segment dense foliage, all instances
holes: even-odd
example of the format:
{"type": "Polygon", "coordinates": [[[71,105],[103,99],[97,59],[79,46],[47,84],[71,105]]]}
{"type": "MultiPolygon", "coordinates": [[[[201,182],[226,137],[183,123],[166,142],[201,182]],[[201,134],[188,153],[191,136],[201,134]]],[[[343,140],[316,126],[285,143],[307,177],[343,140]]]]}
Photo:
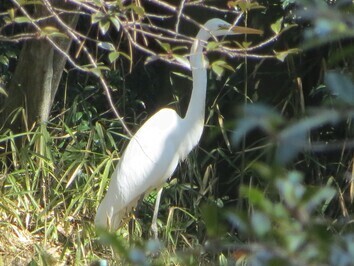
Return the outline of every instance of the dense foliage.
{"type": "MultiPolygon", "coordinates": [[[[79,18],[76,30],[63,27],[42,26],[42,20],[31,17],[38,5],[49,6],[51,1],[21,1],[11,0],[0,6],[0,103],[7,97],[7,86],[18,63],[23,42],[30,38],[43,38],[55,42],[59,38],[74,38],[72,47],[66,54],[68,60],[48,122],[30,125],[26,132],[16,132],[0,124],[0,265],[52,265],[56,264],[83,265],[105,260],[114,263],[141,265],[351,265],[354,260],[353,207],[354,192],[353,171],[353,148],[354,84],[352,80],[352,45],[354,16],[352,1],[295,0],[269,1],[177,1],[67,1],[70,5],[63,9],[53,4],[52,15],[70,12],[79,18]],[[164,188],[158,220],[160,241],[149,240],[149,230],[156,192],[146,196],[132,216],[132,221],[113,235],[102,231],[100,239],[93,225],[95,211],[105,192],[113,169],[132,133],[151,115],[162,106],[171,106],[183,115],[189,99],[190,73],[186,65],[189,47],[199,26],[210,17],[218,17],[263,30],[265,35],[259,37],[243,36],[210,43],[207,50],[210,65],[205,130],[200,144],[180,166],[164,188]]],[[[14,115],[26,117],[26,109],[21,109],[14,115]]]]}

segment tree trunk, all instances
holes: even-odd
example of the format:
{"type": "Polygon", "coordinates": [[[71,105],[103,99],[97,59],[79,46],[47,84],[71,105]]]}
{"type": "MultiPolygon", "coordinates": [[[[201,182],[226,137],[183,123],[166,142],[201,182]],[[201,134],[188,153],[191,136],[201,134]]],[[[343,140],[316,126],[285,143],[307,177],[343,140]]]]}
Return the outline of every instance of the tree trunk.
{"type": "MultiPolygon", "coordinates": [[[[15,72],[8,87],[8,96],[5,100],[4,108],[0,116],[0,121],[7,127],[16,132],[20,132],[32,127],[35,122],[47,122],[50,112],[59,84],[66,61],[66,58],[53,47],[47,39],[38,39],[25,42],[21,51],[15,72]]],[[[71,39],[62,37],[54,40],[58,47],[63,51],[68,51],[71,44],[71,39]]],[[[36,6],[35,18],[48,16],[49,12],[44,5],[36,6]]],[[[60,17],[71,27],[75,27],[77,22],[77,16],[66,16],[64,15],[60,17]]],[[[60,29],[60,26],[53,20],[44,20],[44,24],[40,27],[53,26],[60,29]]],[[[51,1],[58,2],[61,7],[67,4],[63,1],[51,1]]]]}

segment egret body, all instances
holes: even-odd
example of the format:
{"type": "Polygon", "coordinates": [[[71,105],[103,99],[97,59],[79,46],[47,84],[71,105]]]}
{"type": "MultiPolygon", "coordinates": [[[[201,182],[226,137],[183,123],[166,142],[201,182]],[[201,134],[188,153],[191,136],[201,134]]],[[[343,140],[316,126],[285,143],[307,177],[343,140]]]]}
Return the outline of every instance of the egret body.
{"type": "Polygon", "coordinates": [[[160,188],[173,173],[177,166],[179,161],[184,160],[189,153],[198,143],[203,132],[205,111],[205,103],[207,83],[207,62],[204,57],[203,50],[207,40],[211,37],[246,33],[259,35],[261,31],[253,29],[240,27],[233,27],[228,23],[219,19],[211,19],[199,30],[191,49],[190,60],[193,82],[193,89],[185,117],[181,118],[173,109],[167,108],[161,109],[144,123],[131,139],[122,156],[112,176],[108,190],[97,211],[95,222],[96,227],[104,228],[113,231],[120,227],[124,218],[137,203],[140,197],[155,188],[160,188]]]}

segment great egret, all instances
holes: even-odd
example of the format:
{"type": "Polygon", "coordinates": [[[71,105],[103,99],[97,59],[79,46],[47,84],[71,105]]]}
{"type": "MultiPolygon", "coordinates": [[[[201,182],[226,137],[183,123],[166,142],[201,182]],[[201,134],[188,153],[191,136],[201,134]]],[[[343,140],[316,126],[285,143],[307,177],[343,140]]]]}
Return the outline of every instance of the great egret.
{"type": "MultiPolygon", "coordinates": [[[[112,176],[107,193],[98,208],[95,220],[96,227],[108,230],[117,230],[122,224],[122,220],[136,205],[140,197],[155,188],[160,188],[173,173],[179,161],[183,160],[198,143],[202,135],[204,124],[205,103],[207,82],[206,61],[203,54],[203,49],[208,39],[218,36],[241,34],[261,34],[261,30],[234,26],[220,19],[215,18],[206,22],[204,26],[200,29],[191,48],[190,59],[193,81],[193,88],[186,115],[182,119],[173,109],[165,108],[160,110],[144,123],[131,139],[122,156],[112,176]]],[[[156,218],[161,191],[160,189],[155,207],[153,226],[156,231],[156,218]]]]}

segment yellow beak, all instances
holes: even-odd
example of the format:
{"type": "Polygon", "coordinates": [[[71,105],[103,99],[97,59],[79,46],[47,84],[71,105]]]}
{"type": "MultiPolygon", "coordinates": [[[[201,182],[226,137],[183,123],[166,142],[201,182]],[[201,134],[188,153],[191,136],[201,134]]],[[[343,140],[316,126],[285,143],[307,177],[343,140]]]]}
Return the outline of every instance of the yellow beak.
{"type": "Polygon", "coordinates": [[[245,27],[239,26],[234,26],[229,29],[236,33],[241,34],[255,34],[262,35],[264,31],[256,29],[252,28],[245,27]]]}

